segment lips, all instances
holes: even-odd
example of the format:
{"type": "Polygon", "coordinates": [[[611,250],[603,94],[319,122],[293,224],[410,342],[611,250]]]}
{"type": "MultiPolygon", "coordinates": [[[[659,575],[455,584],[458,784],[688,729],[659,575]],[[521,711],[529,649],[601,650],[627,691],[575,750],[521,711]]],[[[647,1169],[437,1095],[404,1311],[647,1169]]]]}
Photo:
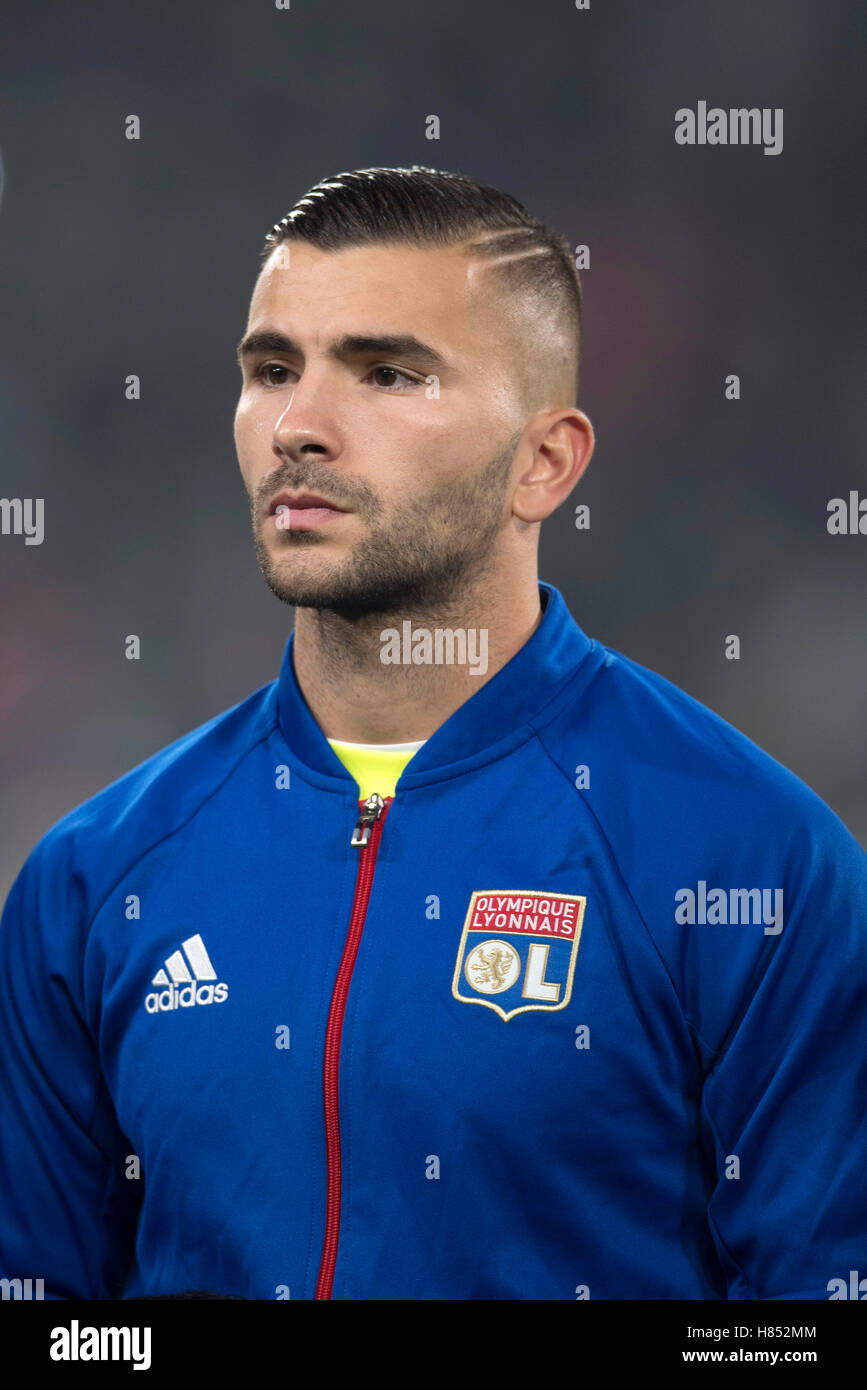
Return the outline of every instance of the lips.
{"type": "Polygon", "coordinates": [[[279,507],[287,507],[293,511],[312,509],[326,509],[341,512],[347,510],[339,505],[328,500],[320,495],[307,492],[296,494],[281,492],[273,500],[269,509],[269,515],[274,515],[279,507]]]}

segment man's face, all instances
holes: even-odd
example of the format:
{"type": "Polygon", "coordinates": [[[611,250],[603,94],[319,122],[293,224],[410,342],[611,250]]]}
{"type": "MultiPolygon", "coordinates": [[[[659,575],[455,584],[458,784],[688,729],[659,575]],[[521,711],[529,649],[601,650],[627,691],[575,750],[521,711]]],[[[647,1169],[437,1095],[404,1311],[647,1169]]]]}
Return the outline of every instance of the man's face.
{"type": "Polygon", "coordinates": [[[445,605],[472,581],[488,573],[495,580],[497,546],[509,524],[512,462],[523,424],[514,358],[514,325],[485,268],[456,250],[383,244],[328,253],[294,241],[272,253],[254,288],[242,358],[243,384],[235,419],[236,448],[251,507],[257,556],[268,585],[286,604],[331,609],[349,616],[445,605]],[[304,517],[301,493],[312,493],[346,510],[304,517]],[[288,512],[272,512],[282,493],[289,493],[288,512]],[[383,346],[381,339],[406,340],[383,346]]]}

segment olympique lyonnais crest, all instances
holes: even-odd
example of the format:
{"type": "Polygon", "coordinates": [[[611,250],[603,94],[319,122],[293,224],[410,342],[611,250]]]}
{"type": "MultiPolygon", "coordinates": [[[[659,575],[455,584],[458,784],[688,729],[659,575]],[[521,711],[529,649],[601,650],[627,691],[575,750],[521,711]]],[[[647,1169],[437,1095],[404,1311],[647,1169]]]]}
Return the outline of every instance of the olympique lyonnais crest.
{"type": "Polygon", "coordinates": [[[458,1001],[483,1005],[494,1010],[505,1022],[522,1012],[534,1010],[554,1011],[566,1007],[571,997],[574,971],[587,897],[537,891],[491,890],[473,892],[463,929],[452,986],[453,995],[458,1001]]]}

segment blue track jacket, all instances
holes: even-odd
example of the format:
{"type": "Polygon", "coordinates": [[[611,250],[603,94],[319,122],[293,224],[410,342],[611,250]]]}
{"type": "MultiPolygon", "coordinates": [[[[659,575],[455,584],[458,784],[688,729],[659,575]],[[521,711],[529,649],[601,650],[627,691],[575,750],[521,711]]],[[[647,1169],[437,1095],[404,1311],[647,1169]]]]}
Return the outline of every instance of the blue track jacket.
{"type": "Polygon", "coordinates": [[[584,635],[556,587],[540,584],[544,616],[526,645],[423,744],[387,799],[365,802],[309,710],[295,678],[290,635],[278,679],[158,753],[65,816],[38,841],[9,893],[0,932],[0,1277],[44,1281],[45,1298],[118,1298],[202,1289],[254,1299],[826,1299],[867,1275],[867,858],[841,821],[806,785],[731,726],[661,677],[584,635]]]}

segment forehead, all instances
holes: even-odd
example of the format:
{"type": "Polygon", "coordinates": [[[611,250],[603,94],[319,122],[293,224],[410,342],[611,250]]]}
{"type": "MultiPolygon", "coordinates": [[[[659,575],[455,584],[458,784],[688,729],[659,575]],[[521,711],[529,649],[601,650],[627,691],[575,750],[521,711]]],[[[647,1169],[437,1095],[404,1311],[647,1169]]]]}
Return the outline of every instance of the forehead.
{"type": "Polygon", "coordinates": [[[435,345],[469,353],[507,336],[509,315],[502,296],[494,293],[488,263],[468,256],[460,247],[416,247],[403,244],[378,244],[325,252],[305,242],[288,242],[269,256],[256,282],[250,306],[249,330],[264,325],[291,328],[294,336],[310,335],[311,341],[325,341],[346,332],[376,328],[411,332],[435,345]]]}

